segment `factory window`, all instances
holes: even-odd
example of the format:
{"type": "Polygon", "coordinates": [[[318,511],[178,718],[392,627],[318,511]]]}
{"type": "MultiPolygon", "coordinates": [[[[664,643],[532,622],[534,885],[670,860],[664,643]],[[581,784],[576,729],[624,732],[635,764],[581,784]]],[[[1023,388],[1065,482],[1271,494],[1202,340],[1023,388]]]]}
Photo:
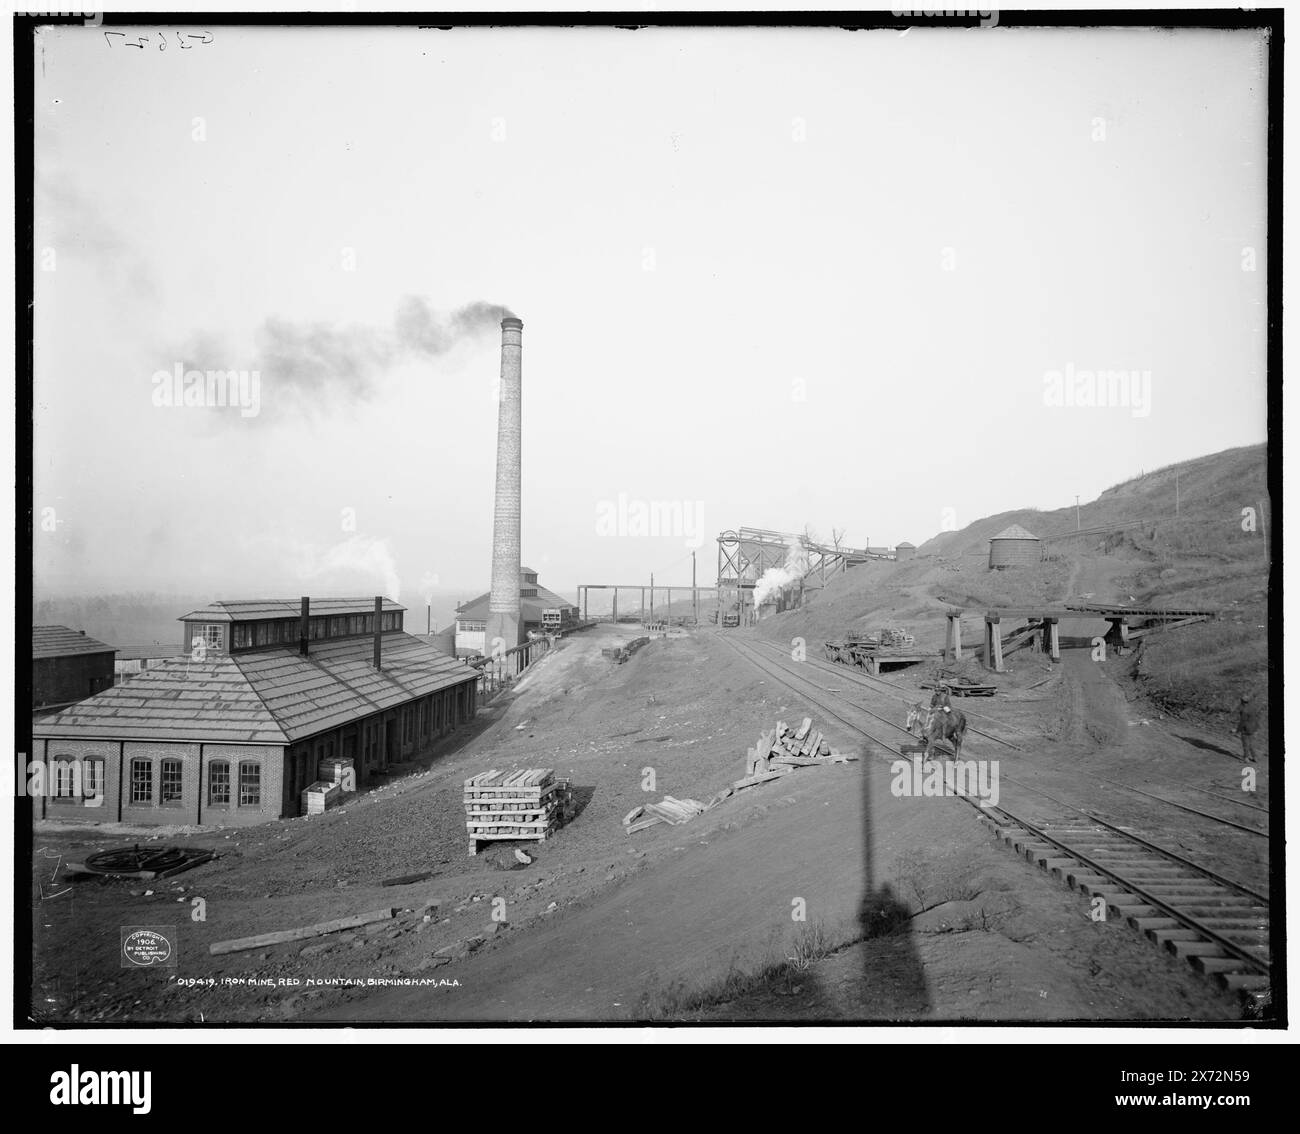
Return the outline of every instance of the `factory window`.
{"type": "Polygon", "coordinates": [[[153,767],[151,759],[132,759],[130,768],[131,782],[131,804],[151,804],[153,800],[152,784],[153,780],[153,767]]]}
{"type": "Polygon", "coordinates": [[[161,764],[160,787],[162,803],[180,803],[182,799],[182,788],[183,776],[181,759],[164,759],[161,764]]]}
{"type": "Polygon", "coordinates": [[[241,649],[250,647],[252,644],[252,625],[244,623],[234,625],[232,636],[232,649],[241,649]]]}
{"type": "Polygon", "coordinates": [[[230,764],[226,761],[213,761],[209,768],[209,805],[228,806],[231,800],[230,764]]]}
{"type": "Polygon", "coordinates": [[[253,762],[241,762],[239,769],[239,806],[260,807],[260,764],[253,762]]]}
{"type": "Polygon", "coordinates": [[[78,793],[77,777],[77,759],[73,757],[56,757],[53,764],[55,799],[74,799],[78,793]]]}
{"type": "Polygon", "coordinates": [[[223,625],[219,624],[195,624],[195,632],[193,636],[201,640],[205,649],[209,651],[222,651],[224,643],[223,625]]]}
{"type": "Polygon", "coordinates": [[[101,798],[104,792],[105,778],[105,760],[98,758],[94,758],[83,761],[83,795],[88,798],[101,798]]]}
{"type": "Polygon", "coordinates": [[[486,632],[486,620],[466,619],[468,620],[459,620],[457,624],[458,628],[462,632],[486,632]]]}

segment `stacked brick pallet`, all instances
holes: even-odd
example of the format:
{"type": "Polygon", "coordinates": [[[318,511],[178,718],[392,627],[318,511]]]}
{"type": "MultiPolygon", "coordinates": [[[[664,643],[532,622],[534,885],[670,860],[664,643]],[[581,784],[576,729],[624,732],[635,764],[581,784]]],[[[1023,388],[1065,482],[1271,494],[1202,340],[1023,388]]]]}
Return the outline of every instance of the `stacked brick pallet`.
{"type": "Polygon", "coordinates": [[[567,819],[572,805],[572,790],[568,780],[556,778],[551,769],[525,769],[511,772],[490,771],[465,779],[463,800],[466,812],[470,856],[476,855],[481,842],[504,840],[546,840],[567,819]]]}

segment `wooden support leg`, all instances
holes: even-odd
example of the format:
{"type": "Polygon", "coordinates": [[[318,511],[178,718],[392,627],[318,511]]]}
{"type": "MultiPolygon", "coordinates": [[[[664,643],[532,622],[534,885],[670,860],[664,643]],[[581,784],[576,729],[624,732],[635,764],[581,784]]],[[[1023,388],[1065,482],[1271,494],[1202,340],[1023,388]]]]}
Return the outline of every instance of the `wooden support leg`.
{"type": "Polygon", "coordinates": [[[1048,624],[1049,637],[1048,644],[1048,650],[1051,660],[1059,662],[1060,658],[1059,624],[1056,619],[1051,619],[1048,624]]]}
{"type": "Polygon", "coordinates": [[[1000,619],[996,617],[985,619],[985,666],[996,672],[1004,672],[1000,619]]]}
{"type": "Polygon", "coordinates": [[[948,615],[948,648],[949,660],[958,661],[962,658],[960,616],[955,616],[948,615]]]}

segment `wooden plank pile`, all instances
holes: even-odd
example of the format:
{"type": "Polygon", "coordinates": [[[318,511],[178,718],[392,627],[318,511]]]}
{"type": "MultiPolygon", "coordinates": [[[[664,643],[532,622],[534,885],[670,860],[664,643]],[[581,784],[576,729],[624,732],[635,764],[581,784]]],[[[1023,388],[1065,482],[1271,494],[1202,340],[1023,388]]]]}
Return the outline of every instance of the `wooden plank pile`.
{"type": "Polygon", "coordinates": [[[746,776],[732,785],[737,791],[785,775],[798,768],[826,764],[845,763],[857,757],[833,751],[821,730],[814,728],[811,718],[805,718],[796,729],[779,720],[774,729],[762,733],[754,746],[747,753],[746,776]]]}
{"type": "Polygon", "coordinates": [[[525,769],[505,773],[494,769],[465,779],[463,799],[466,812],[470,856],[476,856],[480,842],[504,840],[546,840],[570,817],[572,809],[572,789],[569,780],[556,777],[552,769],[525,769]]]}
{"type": "Polygon", "coordinates": [[[784,777],[803,767],[845,763],[858,759],[856,755],[834,752],[821,730],[813,728],[811,718],[805,718],[797,729],[778,721],[775,729],[764,732],[747,755],[746,776],[720,791],[703,804],[693,799],[679,799],[666,795],[660,802],[639,806],[623,817],[623,825],[629,836],[661,822],[675,825],[686,822],[697,815],[712,809],[734,794],[747,788],[784,777]]]}
{"type": "Polygon", "coordinates": [[[679,799],[666,794],[660,802],[637,807],[623,818],[623,824],[629,835],[661,822],[673,825],[682,824],[716,805],[713,800],[707,805],[693,799],[679,799]]]}
{"type": "Polygon", "coordinates": [[[915,641],[914,637],[904,629],[896,628],[882,628],[879,633],[879,642],[881,646],[892,648],[902,648],[914,646],[915,641]]]}

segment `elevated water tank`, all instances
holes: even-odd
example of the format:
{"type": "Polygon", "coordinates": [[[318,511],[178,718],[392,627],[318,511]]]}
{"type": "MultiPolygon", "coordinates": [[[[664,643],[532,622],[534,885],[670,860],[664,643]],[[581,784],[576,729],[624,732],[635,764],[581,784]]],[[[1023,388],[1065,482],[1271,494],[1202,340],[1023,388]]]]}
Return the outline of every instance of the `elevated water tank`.
{"type": "Polygon", "coordinates": [[[990,539],[989,550],[989,568],[1003,568],[1037,564],[1041,559],[1041,540],[1016,523],[990,539]]]}

